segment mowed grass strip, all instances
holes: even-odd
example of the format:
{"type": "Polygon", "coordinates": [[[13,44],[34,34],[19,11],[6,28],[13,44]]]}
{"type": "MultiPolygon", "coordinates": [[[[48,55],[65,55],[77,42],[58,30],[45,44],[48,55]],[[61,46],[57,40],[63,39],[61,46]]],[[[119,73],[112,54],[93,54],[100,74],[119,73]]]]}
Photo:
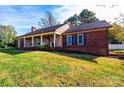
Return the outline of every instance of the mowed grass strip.
{"type": "Polygon", "coordinates": [[[124,86],[124,61],[122,60],[115,59],[106,57],[97,57],[93,58],[91,55],[81,54],[66,53],[58,52],[53,52],[33,51],[35,52],[29,51],[22,51],[8,49],[8,50],[3,49],[5,50],[0,50],[0,86],[21,86],[25,87],[30,86],[34,86],[38,87],[45,86],[91,86],[124,86]]]}
{"type": "Polygon", "coordinates": [[[113,49],[110,51],[116,52],[120,52],[124,53],[124,49],[113,49]]]}

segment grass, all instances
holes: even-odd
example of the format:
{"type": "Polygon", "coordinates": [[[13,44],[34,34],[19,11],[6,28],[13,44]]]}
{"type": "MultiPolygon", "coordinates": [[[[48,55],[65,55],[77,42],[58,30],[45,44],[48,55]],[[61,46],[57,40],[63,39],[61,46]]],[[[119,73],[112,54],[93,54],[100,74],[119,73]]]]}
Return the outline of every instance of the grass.
{"type": "Polygon", "coordinates": [[[114,49],[110,51],[114,52],[120,52],[124,53],[124,49],[114,49]]]}
{"type": "Polygon", "coordinates": [[[20,52],[15,50],[9,49],[3,49],[1,50],[0,51],[0,86],[33,86],[37,87],[46,86],[92,86],[119,86],[124,86],[124,61],[122,60],[115,59],[106,57],[94,57],[90,55],[82,54],[63,53],[61,52],[53,52],[33,51],[35,52],[25,51],[27,52],[22,51],[20,52]]]}

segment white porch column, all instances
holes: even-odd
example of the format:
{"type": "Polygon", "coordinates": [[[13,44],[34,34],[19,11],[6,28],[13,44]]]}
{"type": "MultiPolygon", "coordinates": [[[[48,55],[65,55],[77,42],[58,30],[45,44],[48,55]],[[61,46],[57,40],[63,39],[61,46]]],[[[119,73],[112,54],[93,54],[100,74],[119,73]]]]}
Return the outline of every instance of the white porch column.
{"type": "Polygon", "coordinates": [[[18,37],[18,48],[20,48],[20,39],[18,37]]]}
{"type": "Polygon", "coordinates": [[[41,35],[40,44],[42,47],[43,43],[43,35],[41,35]]]}
{"type": "Polygon", "coordinates": [[[56,34],[54,32],[54,47],[56,47],[56,34]]]}
{"type": "Polygon", "coordinates": [[[26,47],[25,38],[24,39],[24,49],[26,47]]]}
{"type": "Polygon", "coordinates": [[[32,35],[32,46],[34,46],[34,37],[32,35]]]}
{"type": "Polygon", "coordinates": [[[60,35],[60,47],[63,48],[63,46],[62,41],[63,43],[62,39],[62,35],[60,35]]]}

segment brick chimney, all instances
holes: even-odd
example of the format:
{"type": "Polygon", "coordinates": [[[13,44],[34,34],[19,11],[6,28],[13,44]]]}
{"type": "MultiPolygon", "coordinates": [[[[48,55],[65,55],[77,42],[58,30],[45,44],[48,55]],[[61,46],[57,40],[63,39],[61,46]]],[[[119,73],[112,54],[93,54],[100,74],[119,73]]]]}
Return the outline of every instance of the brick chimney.
{"type": "Polygon", "coordinates": [[[73,26],[73,24],[69,22],[67,23],[70,27],[73,26]]]}
{"type": "Polygon", "coordinates": [[[36,27],[32,26],[31,28],[31,32],[35,32],[37,30],[36,27]]]}

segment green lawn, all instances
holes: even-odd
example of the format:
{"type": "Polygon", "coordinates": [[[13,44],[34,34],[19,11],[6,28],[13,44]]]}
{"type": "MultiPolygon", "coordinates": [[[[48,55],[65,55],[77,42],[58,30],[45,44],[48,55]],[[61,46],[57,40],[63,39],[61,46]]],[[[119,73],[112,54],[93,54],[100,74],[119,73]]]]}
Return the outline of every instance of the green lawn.
{"type": "Polygon", "coordinates": [[[60,52],[42,52],[38,51],[32,52],[21,52],[14,50],[6,49],[8,50],[3,49],[5,50],[0,50],[0,86],[124,86],[124,61],[116,59],[104,57],[92,57],[91,55],[81,54],[64,53],[60,52]]]}
{"type": "Polygon", "coordinates": [[[114,49],[110,51],[114,52],[120,52],[124,53],[124,49],[114,49]]]}

